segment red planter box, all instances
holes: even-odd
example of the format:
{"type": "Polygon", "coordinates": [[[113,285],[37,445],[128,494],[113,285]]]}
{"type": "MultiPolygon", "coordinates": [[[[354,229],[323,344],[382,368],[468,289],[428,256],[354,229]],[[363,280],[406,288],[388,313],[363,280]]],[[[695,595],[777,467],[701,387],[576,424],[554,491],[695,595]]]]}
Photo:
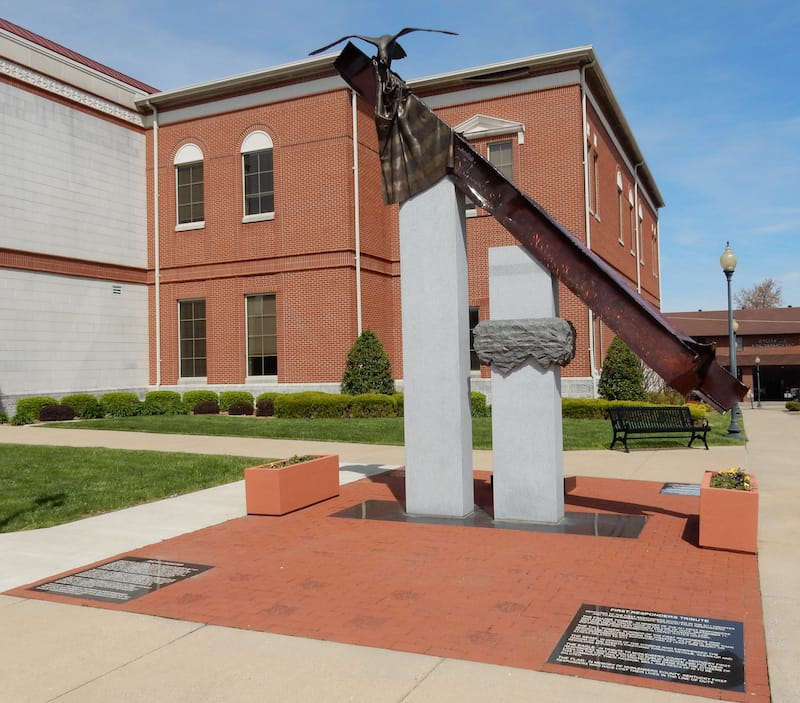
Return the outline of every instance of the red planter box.
{"type": "Polygon", "coordinates": [[[339,455],[325,455],[303,462],[278,468],[268,464],[246,468],[244,473],[245,483],[247,513],[253,515],[282,515],[339,495],[339,455]]]}
{"type": "Polygon", "coordinates": [[[702,479],[700,497],[699,546],[757,554],[758,516],[758,507],[759,495],[756,477],[750,474],[751,490],[747,491],[710,487],[710,480],[715,471],[706,471],[702,479]]]}

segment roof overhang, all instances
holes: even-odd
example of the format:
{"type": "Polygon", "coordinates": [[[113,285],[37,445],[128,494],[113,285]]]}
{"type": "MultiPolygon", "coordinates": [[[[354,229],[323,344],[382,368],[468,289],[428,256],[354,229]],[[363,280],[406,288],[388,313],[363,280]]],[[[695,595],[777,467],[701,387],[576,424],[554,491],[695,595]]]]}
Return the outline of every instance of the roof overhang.
{"type": "MultiPolygon", "coordinates": [[[[590,45],[454,71],[406,81],[410,88],[422,99],[491,84],[508,86],[509,93],[514,92],[514,82],[538,76],[578,70],[584,78],[586,86],[605,115],[614,125],[621,143],[636,168],[637,176],[652,196],[656,207],[664,207],[664,202],[631,129],[590,45]]],[[[314,80],[324,77],[333,77],[336,85],[347,88],[332,65],[339,53],[332,53],[260,70],[153,94],[136,101],[137,106],[143,110],[174,108],[270,88],[283,84],[314,80]]]]}

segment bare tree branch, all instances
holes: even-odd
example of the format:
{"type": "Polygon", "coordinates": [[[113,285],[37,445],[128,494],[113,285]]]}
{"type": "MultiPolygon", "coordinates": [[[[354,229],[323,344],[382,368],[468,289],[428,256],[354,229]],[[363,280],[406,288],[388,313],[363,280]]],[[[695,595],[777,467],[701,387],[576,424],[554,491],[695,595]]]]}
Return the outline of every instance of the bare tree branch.
{"type": "Polygon", "coordinates": [[[772,278],[767,278],[761,282],[753,285],[752,287],[743,289],[735,293],[734,298],[736,304],[739,309],[764,308],[774,308],[782,306],[782,289],[780,284],[772,278]]]}

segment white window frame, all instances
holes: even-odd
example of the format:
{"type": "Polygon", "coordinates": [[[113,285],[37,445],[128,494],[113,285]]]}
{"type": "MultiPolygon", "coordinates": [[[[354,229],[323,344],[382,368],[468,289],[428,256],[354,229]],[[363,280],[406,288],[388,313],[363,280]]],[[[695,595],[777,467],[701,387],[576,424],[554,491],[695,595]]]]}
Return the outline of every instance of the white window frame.
{"type": "Polygon", "coordinates": [[[204,189],[203,196],[203,207],[205,215],[205,170],[203,152],[195,143],[188,143],[180,147],[177,152],[173,160],[176,193],[175,191],[176,221],[175,231],[189,231],[205,228],[205,219],[197,221],[181,223],[179,216],[180,205],[179,196],[178,173],[179,167],[192,165],[198,163],[203,164],[203,185],[204,189]]]}
{"type": "Polygon", "coordinates": [[[248,309],[248,301],[252,298],[272,297],[275,301],[275,322],[276,364],[279,363],[279,356],[277,352],[278,337],[277,300],[277,293],[254,293],[245,295],[244,306],[245,325],[246,373],[247,382],[255,382],[259,381],[264,382],[277,381],[278,376],[276,368],[276,374],[251,375],[250,370],[250,329],[248,309]]]}
{"type": "Polygon", "coordinates": [[[242,222],[245,223],[274,220],[275,216],[274,204],[275,192],[274,163],[274,146],[271,137],[265,132],[261,130],[257,130],[250,133],[244,140],[240,150],[241,158],[242,180],[242,222]],[[269,150],[273,152],[273,207],[272,211],[248,215],[246,214],[247,208],[246,203],[247,197],[246,178],[244,162],[247,154],[263,151],[269,150]]]}

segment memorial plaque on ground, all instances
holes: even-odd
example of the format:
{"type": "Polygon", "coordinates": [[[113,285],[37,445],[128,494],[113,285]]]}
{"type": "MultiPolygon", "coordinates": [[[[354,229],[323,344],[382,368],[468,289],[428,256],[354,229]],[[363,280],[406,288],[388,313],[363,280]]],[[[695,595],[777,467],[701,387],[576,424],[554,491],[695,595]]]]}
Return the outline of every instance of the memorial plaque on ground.
{"type": "Polygon", "coordinates": [[[680,683],[744,692],[744,659],[743,626],[742,622],[583,604],[550,656],[547,662],[680,683]]]}
{"type": "Polygon", "coordinates": [[[211,569],[211,565],[204,565],[135,557],[127,557],[104,564],[33,587],[29,590],[79,598],[114,603],[124,603],[211,569]]]}
{"type": "Polygon", "coordinates": [[[662,487],[660,493],[665,494],[692,496],[700,496],[700,484],[672,483],[665,483],[662,487]]]}

